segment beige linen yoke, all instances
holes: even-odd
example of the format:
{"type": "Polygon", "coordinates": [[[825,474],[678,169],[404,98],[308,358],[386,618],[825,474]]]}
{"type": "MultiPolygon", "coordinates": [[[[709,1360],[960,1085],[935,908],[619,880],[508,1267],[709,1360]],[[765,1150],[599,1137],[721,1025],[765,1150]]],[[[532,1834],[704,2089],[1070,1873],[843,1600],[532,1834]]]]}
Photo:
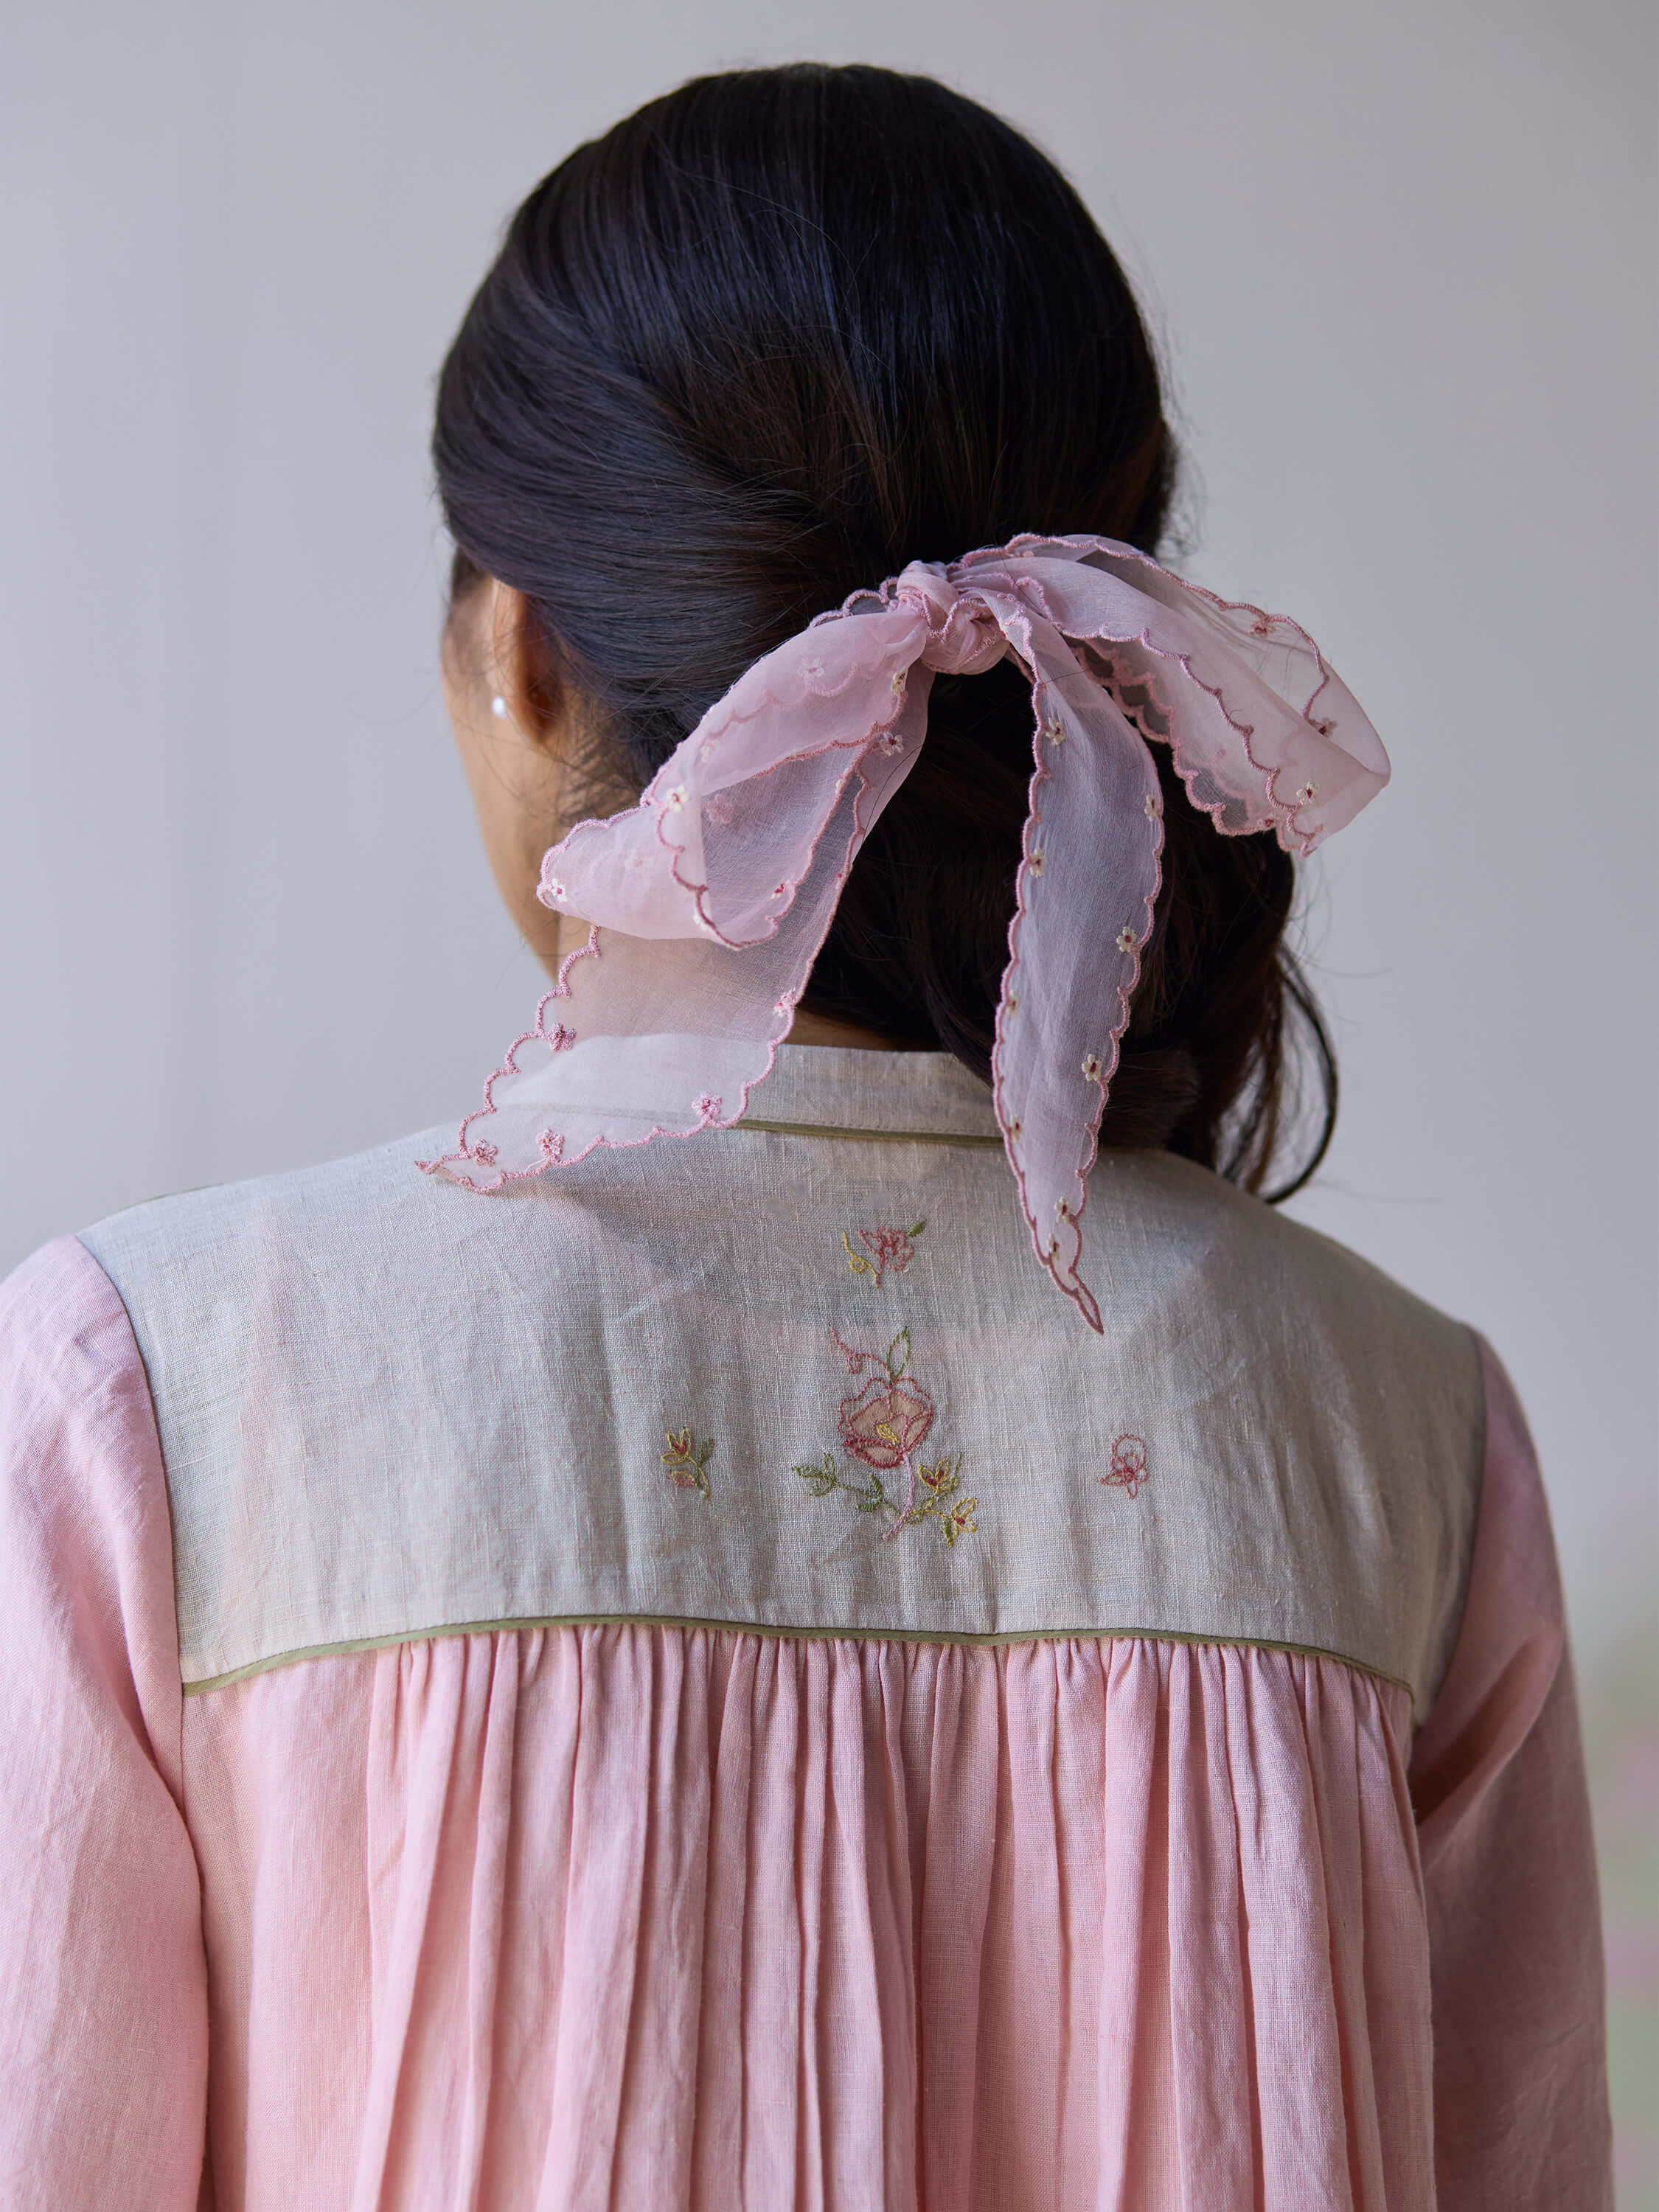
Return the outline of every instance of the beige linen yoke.
{"type": "Polygon", "coordinates": [[[1408,1685],[1419,1718],[1436,1693],[1456,1633],[1479,1492],[1484,1397],[1474,1339],[1352,1255],[1192,1164],[1164,1154],[1103,1154],[1091,1177],[1085,1234],[1106,1327],[1097,1338],[1034,1263],[985,1089],[949,1056],[789,1048],[736,1129],[611,1152],[485,1198],[417,1171],[444,1143],[428,1135],[317,1170],[198,1193],[116,1217],[82,1238],[121,1292],[148,1371],[168,1474],[183,1680],[194,1691],[299,1657],[489,1626],[622,1620],[731,1625],[783,1633],[972,1640],[1115,1634],[1271,1645],[1330,1655],[1408,1685]]]}

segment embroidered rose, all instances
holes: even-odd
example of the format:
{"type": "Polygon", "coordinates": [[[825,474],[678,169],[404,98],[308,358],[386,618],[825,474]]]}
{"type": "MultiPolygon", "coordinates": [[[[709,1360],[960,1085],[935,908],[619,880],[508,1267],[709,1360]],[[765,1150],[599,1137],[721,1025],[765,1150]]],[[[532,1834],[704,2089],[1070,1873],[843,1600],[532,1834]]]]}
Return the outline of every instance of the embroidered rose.
{"type": "Polygon", "coordinates": [[[927,1394],[912,1382],[883,1382],[878,1377],[867,1382],[859,1393],[841,1401],[838,1427],[842,1442],[854,1455],[871,1468],[889,1469],[897,1467],[924,1441],[933,1424],[935,1407],[927,1394]]]}
{"type": "MultiPolygon", "coordinates": [[[[817,1462],[795,1465],[793,1471],[817,1500],[843,1492],[859,1513],[878,1521],[883,1544],[931,1519],[947,1549],[976,1528],[977,1498],[960,1496],[960,1454],[923,1463],[915,1457],[933,1425],[936,1410],[931,1394],[908,1376],[912,1345],[908,1328],[899,1329],[884,1352],[847,1343],[833,1328],[830,1339],[856,1389],[840,1403],[837,1430],[842,1447],[867,1471],[858,1481],[844,1480],[834,1451],[825,1450],[817,1462]],[[889,1496],[882,1474],[902,1469],[897,1496],[889,1496]]],[[[913,1255],[912,1240],[925,1226],[920,1218],[907,1230],[859,1231],[866,1252],[855,1253],[845,1231],[842,1239],[854,1272],[880,1279],[880,1270],[890,1266],[901,1273],[913,1255]]]]}

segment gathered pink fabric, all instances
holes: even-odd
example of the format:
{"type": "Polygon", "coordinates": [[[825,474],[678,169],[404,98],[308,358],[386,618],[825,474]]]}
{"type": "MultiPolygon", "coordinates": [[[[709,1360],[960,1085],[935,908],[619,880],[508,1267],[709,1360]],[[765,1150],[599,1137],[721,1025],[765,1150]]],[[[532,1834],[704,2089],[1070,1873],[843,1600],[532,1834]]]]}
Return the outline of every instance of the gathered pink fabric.
{"type": "Polygon", "coordinates": [[[1488,1354],[1488,1462],[1465,1619],[1448,1677],[1413,1746],[1407,1692],[1340,1661],[1204,1644],[1059,1638],[992,1647],[626,1626],[459,1634],[297,1662],[188,1699],[179,1691],[164,1480],[142,1370],[120,1300],[82,1247],[67,1240],[36,1256],[0,1293],[0,2203],[125,2212],[295,2208],[828,2208],[830,2212],[1390,2208],[1601,2212],[1609,2203],[1595,1876],[1553,1553],[1536,1468],[1512,1393],[1488,1354]]]}
{"type": "Polygon", "coordinates": [[[1100,1308],[1080,1271],[1086,1180],[1159,889],[1163,802],[1151,742],[1166,743],[1189,797],[1224,835],[1273,832],[1286,849],[1306,854],[1346,823],[1387,783],[1389,763],[1376,732],[1310,636],[1291,620],[1205,592],[1118,540],[1024,537],[946,565],[920,562],[828,614],[754,664],[680,744],[630,810],[578,825],[544,858],[538,896],[593,926],[461,1127],[455,1150],[424,1165],[481,1192],[576,1162],[592,1150],[733,1124],[771,1070],[860,844],[920,756],[934,673],[975,674],[1013,656],[1032,681],[1034,773],[992,1058],[992,1097],[1037,1260],[1097,1331],[1100,1308]],[[573,1065],[548,1078],[550,1054],[594,1061],[590,1096],[573,1065]]]}
{"type": "Polygon", "coordinates": [[[218,2071],[210,2114],[217,2177],[230,2203],[770,2207],[1420,2206],[1432,2191],[1428,1955],[1402,1763],[1407,1695],[1346,1668],[1279,1653],[1133,1641],[1060,1641],[1001,1649],[776,1638],[639,1627],[477,1635],[281,1669],[190,1705],[191,1822],[202,1856],[218,2071]],[[312,2022],[312,2036],[264,2048],[262,2021],[312,2022]]]}

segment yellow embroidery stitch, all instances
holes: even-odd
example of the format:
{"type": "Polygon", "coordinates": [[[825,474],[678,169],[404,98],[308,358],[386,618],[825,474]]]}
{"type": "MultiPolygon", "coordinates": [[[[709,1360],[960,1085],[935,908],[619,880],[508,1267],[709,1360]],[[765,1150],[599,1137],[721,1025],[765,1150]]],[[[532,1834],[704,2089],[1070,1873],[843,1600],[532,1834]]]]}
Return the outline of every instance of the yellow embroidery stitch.
{"type": "Polygon", "coordinates": [[[670,1482],[678,1488],[696,1490],[707,1500],[710,1496],[710,1483],[706,1467],[715,1446],[713,1439],[704,1442],[700,1453],[694,1447],[694,1432],[688,1427],[677,1431],[672,1430],[665,1431],[667,1449],[659,1455],[670,1482]]]}
{"type": "Polygon", "coordinates": [[[926,1231],[926,1219],[918,1219],[903,1231],[891,1226],[858,1230],[857,1235],[864,1251],[854,1250],[848,1231],[842,1231],[842,1240],[853,1274],[868,1279],[878,1288],[887,1273],[903,1273],[915,1256],[914,1240],[926,1231]]]}
{"type": "Polygon", "coordinates": [[[933,1520],[944,1545],[952,1549],[962,1535],[976,1531],[977,1498],[960,1496],[960,1454],[923,1463],[917,1456],[934,1423],[933,1398],[910,1376],[911,1341],[908,1327],[896,1334],[884,1353],[854,1348],[831,1330],[831,1341],[858,1387],[841,1402],[838,1423],[841,1441],[849,1455],[868,1471],[863,1481],[846,1482],[833,1449],[825,1449],[820,1462],[792,1468],[817,1499],[839,1490],[853,1498],[856,1510],[883,1518],[882,1540],[886,1542],[927,1519],[933,1520]],[[907,1480],[903,1498],[889,1496],[881,1476],[902,1468],[907,1480]]]}

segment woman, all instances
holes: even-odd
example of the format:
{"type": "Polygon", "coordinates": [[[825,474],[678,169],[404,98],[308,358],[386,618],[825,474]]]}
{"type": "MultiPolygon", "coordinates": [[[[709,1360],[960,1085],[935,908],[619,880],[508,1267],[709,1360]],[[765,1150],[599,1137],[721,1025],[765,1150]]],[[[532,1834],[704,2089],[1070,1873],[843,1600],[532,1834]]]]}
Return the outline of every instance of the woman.
{"type": "Polygon", "coordinates": [[[4,1290],[4,2100],[0,2155],[8,2203],[252,2206],[1602,2207],[1608,2194],[1595,1887],[1559,1584],[1539,1478],[1513,1392],[1483,1342],[1270,1206],[1310,1174],[1330,1135],[1335,1071],[1284,939],[1297,854],[1347,819],[1387,779],[1370,726],[1293,623],[1201,595],[1155,565],[1176,465],[1151,350],[1119,267],[1057,172],[1007,126],[928,81],[813,67],[695,82],[573,154],[523,205],[444,365],[434,456],[456,554],[445,687],[497,883],[552,985],[459,1135],[139,1209],[38,1254],[4,1290]]]}

